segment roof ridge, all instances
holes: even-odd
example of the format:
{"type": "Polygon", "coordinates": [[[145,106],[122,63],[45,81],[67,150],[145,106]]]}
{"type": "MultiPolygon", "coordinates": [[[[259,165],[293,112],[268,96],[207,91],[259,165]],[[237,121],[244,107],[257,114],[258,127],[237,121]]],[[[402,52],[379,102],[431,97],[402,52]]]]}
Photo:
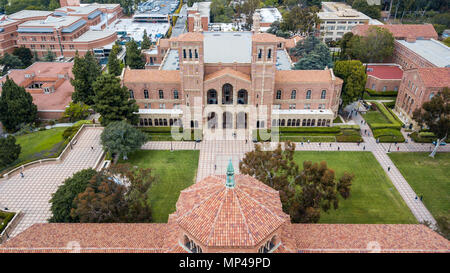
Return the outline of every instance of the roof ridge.
{"type": "Polygon", "coordinates": [[[204,199],[199,203],[195,205],[189,210],[182,215],[179,216],[177,220],[181,220],[181,218],[184,218],[188,216],[192,211],[200,206],[210,199],[214,196],[218,195],[222,190],[221,188],[213,193],[208,197],[204,199]]]}
{"type": "Polygon", "coordinates": [[[250,195],[244,191],[243,191],[239,189],[241,192],[247,196],[256,203],[258,204],[264,209],[268,211],[273,215],[279,219],[283,222],[285,220],[282,218],[278,215],[274,213],[274,212],[264,205],[259,201],[255,199],[250,195]]]}
{"type": "MultiPolygon", "coordinates": [[[[245,227],[246,225],[247,231],[252,242],[252,244],[255,244],[255,240],[253,235],[247,223],[247,220],[245,214],[243,212],[242,206],[241,206],[239,198],[238,199],[236,195],[233,191],[233,196],[236,198],[239,209],[240,212],[243,218],[244,223],[245,227]]],[[[241,191],[243,191],[238,188],[235,189],[241,191]]]]}
{"type": "MultiPolygon", "coordinates": [[[[214,232],[216,223],[219,215],[222,209],[224,202],[223,198],[222,201],[220,205],[218,211],[217,209],[216,213],[212,226],[210,233],[207,239],[206,240],[206,244],[209,244],[209,242],[214,232]]],[[[228,188],[224,189],[227,191],[228,191],[228,188]]]]}

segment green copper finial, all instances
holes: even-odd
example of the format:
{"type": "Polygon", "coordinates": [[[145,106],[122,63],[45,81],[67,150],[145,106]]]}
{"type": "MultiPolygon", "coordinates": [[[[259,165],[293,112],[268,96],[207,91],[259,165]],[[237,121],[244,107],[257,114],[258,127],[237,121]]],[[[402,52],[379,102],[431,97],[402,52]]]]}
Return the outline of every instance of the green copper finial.
{"type": "Polygon", "coordinates": [[[231,160],[230,158],[226,174],[227,174],[226,185],[227,188],[233,188],[235,187],[234,170],[233,165],[231,160]]]}

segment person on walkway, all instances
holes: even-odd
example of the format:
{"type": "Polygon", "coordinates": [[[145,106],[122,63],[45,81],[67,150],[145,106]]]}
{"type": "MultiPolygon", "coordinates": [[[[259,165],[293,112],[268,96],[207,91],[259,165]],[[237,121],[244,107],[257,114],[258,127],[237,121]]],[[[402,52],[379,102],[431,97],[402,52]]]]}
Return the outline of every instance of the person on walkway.
{"type": "Polygon", "coordinates": [[[246,138],[245,142],[247,145],[248,140],[246,138]]]}
{"type": "Polygon", "coordinates": [[[92,152],[94,149],[92,145],[91,148],[92,152]]]}
{"type": "Polygon", "coordinates": [[[321,142],[319,142],[319,148],[321,146],[321,142]]]}
{"type": "Polygon", "coordinates": [[[423,201],[423,194],[421,194],[420,197],[420,201],[423,201]]]}
{"type": "Polygon", "coordinates": [[[24,178],[24,175],[22,171],[20,171],[21,178],[24,178]]]}
{"type": "Polygon", "coordinates": [[[389,165],[388,168],[388,172],[389,172],[391,167],[389,165]]]}
{"type": "Polygon", "coordinates": [[[303,146],[303,142],[301,142],[302,147],[303,146]]]}
{"type": "Polygon", "coordinates": [[[365,148],[366,148],[364,145],[363,149],[365,152],[365,148]]]}
{"type": "Polygon", "coordinates": [[[340,147],[338,145],[338,151],[340,151],[340,147]]]}
{"type": "Polygon", "coordinates": [[[363,120],[361,120],[360,123],[363,124],[363,120]]]}
{"type": "Polygon", "coordinates": [[[217,167],[216,164],[214,164],[214,168],[216,171],[217,167]]]}
{"type": "Polygon", "coordinates": [[[398,152],[400,147],[398,146],[397,146],[397,150],[398,152]]]}
{"type": "Polygon", "coordinates": [[[418,200],[418,196],[416,194],[415,200],[418,200]]]}
{"type": "Polygon", "coordinates": [[[308,138],[307,143],[310,144],[310,140],[308,138]]]}
{"type": "Polygon", "coordinates": [[[330,148],[332,145],[332,143],[330,143],[330,148]]]}
{"type": "Polygon", "coordinates": [[[394,142],[395,147],[397,144],[397,142],[394,142]]]}

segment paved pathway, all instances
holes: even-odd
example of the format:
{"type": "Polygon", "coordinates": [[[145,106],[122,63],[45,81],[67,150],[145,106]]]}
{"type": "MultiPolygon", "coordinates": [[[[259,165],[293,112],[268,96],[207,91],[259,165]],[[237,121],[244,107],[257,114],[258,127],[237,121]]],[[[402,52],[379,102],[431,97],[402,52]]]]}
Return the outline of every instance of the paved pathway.
{"type": "Polygon", "coordinates": [[[0,205],[14,211],[19,210],[23,211],[23,217],[15,228],[10,236],[14,236],[35,223],[45,223],[51,216],[50,205],[49,201],[52,195],[63,181],[77,171],[87,168],[92,167],[102,154],[102,149],[100,145],[100,138],[101,128],[85,128],[79,137],[76,143],[63,161],[59,163],[53,163],[45,165],[39,165],[24,171],[24,178],[21,178],[20,174],[15,175],[7,179],[0,180],[0,205]],[[95,150],[90,150],[92,145],[95,150]]]}

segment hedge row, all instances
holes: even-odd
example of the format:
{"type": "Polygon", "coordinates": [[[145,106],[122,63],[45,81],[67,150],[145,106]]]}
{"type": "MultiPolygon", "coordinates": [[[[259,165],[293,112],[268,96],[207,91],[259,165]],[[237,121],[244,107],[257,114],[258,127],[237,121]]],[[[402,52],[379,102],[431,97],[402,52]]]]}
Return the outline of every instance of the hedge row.
{"type": "Polygon", "coordinates": [[[390,97],[388,96],[396,97],[398,93],[398,91],[376,91],[368,88],[367,87],[365,91],[371,96],[379,96],[390,97]]]}
{"type": "Polygon", "coordinates": [[[4,219],[2,220],[4,221],[0,222],[0,235],[14,216],[16,214],[11,212],[0,211],[0,218],[4,219]]]}
{"type": "Polygon", "coordinates": [[[279,127],[280,134],[281,133],[302,133],[300,134],[308,133],[312,133],[331,134],[339,134],[341,130],[340,129],[339,127],[279,127]]]}
{"type": "MultiPolygon", "coordinates": [[[[173,139],[171,133],[172,135],[171,127],[165,126],[167,127],[137,127],[148,136],[148,140],[151,141],[178,141],[178,139],[173,139]]],[[[198,140],[202,140],[202,130],[200,129],[190,129],[190,131],[183,131],[183,127],[178,127],[178,132],[182,134],[183,134],[183,136],[181,140],[188,141],[197,140],[195,136],[195,132],[197,132],[198,136],[198,140]]]]}
{"type": "Polygon", "coordinates": [[[380,142],[404,142],[405,140],[402,134],[399,130],[395,129],[391,129],[387,128],[388,129],[378,129],[373,131],[374,137],[375,139],[379,139],[380,142]]]}

